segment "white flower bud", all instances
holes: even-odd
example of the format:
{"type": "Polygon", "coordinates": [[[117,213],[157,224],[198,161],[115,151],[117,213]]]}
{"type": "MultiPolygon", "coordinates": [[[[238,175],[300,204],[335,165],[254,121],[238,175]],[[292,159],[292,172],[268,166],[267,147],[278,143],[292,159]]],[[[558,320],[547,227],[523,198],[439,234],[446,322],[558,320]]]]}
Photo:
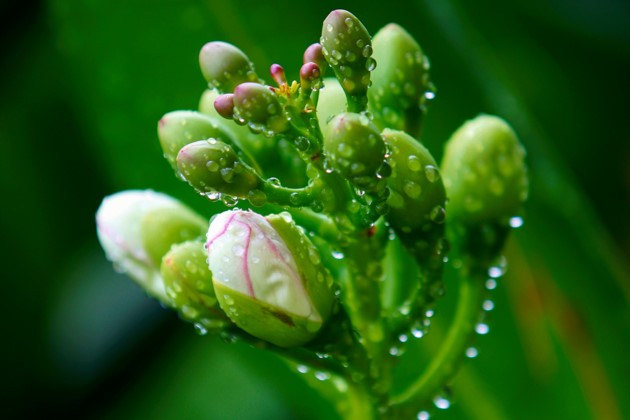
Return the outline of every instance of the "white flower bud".
{"type": "Polygon", "coordinates": [[[202,235],[207,225],[206,221],[180,202],[166,195],[149,190],[131,190],[117,193],[105,198],[98,210],[96,216],[98,238],[109,260],[113,261],[117,268],[128,275],[151,295],[163,303],[169,305],[169,300],[166,295],[160,269],[161,258],[173,245],[202,235]]]}
{"type": "Polygon", "coordinates": [[[293,222],[288,214],[264,217],[253,212],[234,210],[219,214],[212,220],[207,237],[208,262],[213,278],[216,295],[223,310],[237,325],[249,333],[279,346],[288,347],[304,344],[314,337],[330,314],[333,299],[332,280],[329,273],[321,263],[318,252],[307,237],[293,222]]]}

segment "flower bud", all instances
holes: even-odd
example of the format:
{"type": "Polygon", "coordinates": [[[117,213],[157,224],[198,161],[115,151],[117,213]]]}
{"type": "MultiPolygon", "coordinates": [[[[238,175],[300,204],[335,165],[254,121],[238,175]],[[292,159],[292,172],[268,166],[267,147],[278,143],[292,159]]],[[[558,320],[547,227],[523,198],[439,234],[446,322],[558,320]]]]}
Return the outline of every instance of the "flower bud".
{"type": "Polygon", "coordinates": [[[229,93],[227,94],[223,94],[217,97],[214,102],[214,108],[217,113],[222,117],[226,119],[232,119],[234,114],[234,95],[229,93]]]}
{"type": "Polygon", "coordinates": [[[303,63],[305,64],[311,62],[315,63],[320,69],[320,74],[323,74],[327,65],[327,62],[323,54],[322,47],[320,43],[314,43],[309,46],[305,51],[303,55],[303,63]]]}
{"type": "Polygon", "coordinates": [[[175,111],[166,114],[160,120],[158,124],[158,136],[165,157],[174,170],[177,171],[177,156],[180,150],[186,145],[199,140],[205,140],[209,138],[216,138],[226,142],[231,142],[232,138],[228,131],[218,121],[211,117],[194,111],[175,111]]]}
{"type": "Polygon", "coordinates": [[[373,38],[374,57],[380,65],[372,72],[372,84],[368,92],[370,110],[373,114],[375,124],[381,129],[388,128],[406,131],[413,136],[418,136],[422,105],[434,96],[429,78],[429,62],[418,44],[408,32],[398,25],[390,24],[382,28],[373,38]]]}
{"type": "Polygon", "coordinates": [[[170,300],[171,306],[179,311],[183,318],[191,322],[199,323],[206,329],[219,329],[229,322],[227,318],[219,306],[214,291],[212,276],[207,263],[207,256],[204,246],[204,241],[196,240],[173,245],[166,255],[162,258],[161,269],[166,295],[170,300]]]}
{"type": "Polygon", "coordinates": [[[234,93],[234,101],[235,117],[239,118],[244,122],[254,131],[264,131],[281,132],[285,130],[288,122],[282,111],[282,108],[276,95],[269,87],[256,83],[242,83],[235,88],[234,93]]]}
{"type": "Polygon", "coordinates": [[[200,194],[205,195],[220,193],[235,196],[241,198],[246,198],[250,192],[258,189],[262,181],[253,169],[241,161],[230,146],[220,141],[212,139],[192,143],[181,149],[177,158],[178,168],[181,174],[200,194]]]}
{"type": "Polygon", "coordinates": [[[387,218],[392,226],[405,232],[409,232],[422,226],[429,222],[438,223],[443,223],[445,218],[445,191],[438,167],[430,153],[426,148],[405,132],[386,129],[383,132],[383,137],[389,149],[390,154],[387,161],[393,170],[387,181],[391,191],[388,201],[390,208],[387,218]]]}
{"type": "Polygon", "coordinates": [[[207,236],[208,263],[212,272],[215,291],[221,307],[234,323],[252,335],[282,347],[299,346],[313,339],[330,315],[333,303],[332,278],[321,262],[320,254],[308,238],[295,224],[287,213],[279,215],[264,217],[255,213],[237,210],[221,213],[212,220],[207,236]]]}
{"type": "Polygon", "coordinates": [[[336,116],[328,123],[324,143],[324,147],[333,168],[338,171],[354,185],[360,188],[371,189],[378,181],[377,172],[384,162],[385,144],[379,131],[366,115],[351,113],[343,113],[336,116]]]}
{"type": "Polygon", "coordinates": [[[199,60],[201,70],[204,77],[208,82],[209,86],[214,88],[223,93],[231,93],[237,85],[246,82],[258,82],[259,79],[255,72],[253,65],[246,55],[238,48],[228,43],[216,41],[205,44],[200,51],[199,60]]]}
{"type": "Polygon", "coordinates": [[[166,195],[149,190],[143,191],[131,190],[114,194],[105,198],[96,213],[97,232],[100,243],[109,258],[119,269],[127,274],[151,295],[169,306],[169,301],[165,293],[163,281],[159,269],[162,257],[174,243],[182,242],[202,235],[208,226],[206,221],[180,202],[166,195]]]}
{"type": "Polygon", "coordinates": [[[472,120],[468,121],[453,134],[446,145],[442,166],[444,181],[449,196],[448,211],[450,220],[455,220],[466,225],[506,220],[518,213],[528,194],[528,179],[524,160],[525,151],[511,127],[503,120],[494,116],[482,115],[472,120]]]}
{"type": "Polygon", "coordinates": [[[324,88],[319,90],[319,97],[317,105],[317,112],[321,133],[325,133],[327,129],[327,125],[334,115],[340,114],[346,110],[346,96],[337,79],[333,78],[325,78],[323,81],[324,88]]]}
{"type": "Polygon", "coordinates": [[[359,19],[349,12],[344,10],[333,10],[323,22],[322,34],[320,41],[325,59],[330,65],[344,90],[349,97],[354,97],[360,102],[365,102],[365,98],[370,82],[370,73],[376,66],[375,60],[371,57],[372,53],[371,38],[368,32],[359,19]]]}

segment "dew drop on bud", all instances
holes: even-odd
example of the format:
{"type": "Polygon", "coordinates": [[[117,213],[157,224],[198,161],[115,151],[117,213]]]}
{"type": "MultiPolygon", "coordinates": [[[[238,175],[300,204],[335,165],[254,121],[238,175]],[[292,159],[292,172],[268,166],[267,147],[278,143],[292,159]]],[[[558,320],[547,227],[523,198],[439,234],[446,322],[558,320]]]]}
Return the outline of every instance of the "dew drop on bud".
{"type": "Polygon", "coordinates": [[[451,404],[449,400],[443,396],[436,396],[433,400],[434,404],[438,409],[445,410],[449,408],[451,404]]]}
{"type": "Polygon", "coordinates": [[[488,325],[484,323],[478,323],[475,327],[475,332],[480,335],[487,335],[490,329],[488,325]]]}
{"type": "Polygon", "coordinates": [[[204,325],[200,323],[195,323],[194,326],[195,330],[198,335],[203,336],[207,334],[208,332],[208,331],[204,325]]]}
{"type": "Polygon", "coordinates": [[[471,358],[476,358],[478,355],[478,350],[474,347],[470,347],[466,349],[465,353],[466,357],[471,358]]]}
{"type": "Polygon", "coordinates": [[[417,420],[428,420],[430,419],[430,415],[428,411],[420,411],[417,416],[417,420]]]}

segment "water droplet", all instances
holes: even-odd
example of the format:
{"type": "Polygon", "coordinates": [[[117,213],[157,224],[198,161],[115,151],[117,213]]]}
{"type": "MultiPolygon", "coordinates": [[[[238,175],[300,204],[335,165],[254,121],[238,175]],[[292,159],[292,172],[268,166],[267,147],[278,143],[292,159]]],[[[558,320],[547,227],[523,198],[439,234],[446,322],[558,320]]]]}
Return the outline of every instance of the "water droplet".
{"type": "Polygon", "coordinates": [[[432,183],[436,182],[439,178],[439,172],[437,168],[435,166],[431,165],[427,165],[424,169],[427,180],[432,183]]]}
{"type": "Polygon", "coordinates": [[[281,182],[278,178],[274,177],[269,177],[267,181],[271,184],[275,186],[281,186],[281,182]]]}
{"type": "MultiPolygon", "coordinates": [[[[371,56],[373,52],[373,50],[370,44],[366,45],[365,45],[362,51],[362,55],[366,58],[371,56]]],[[[376,64],[377,63],[373,64],[376,65],[376,64]]]]}
{"type": "Polygon", "coordinates": [[[217,191],[212,191],[205,194],[204,195],[211,201],[218,201],[221,197],[221,193],[217,191]]]}
{"type": "Polygon", "coordinates": [[[207,334],[208,332],[207,328],[202,324],[200,323],[195,323],[194,326],[194,328],[197,334],[201,336],[203,336],[207,334]]]}
{"type": "Polygon", "coordinates": [[[402,343],[406,343],[408,340],[408,336],[405,334],[401,334],[398,338],[398,340],[402,343]]]}
{"type": "Polygon", "coordinates": [[[435,313],[434,310],[430,309],[425,312],[425,316],[428,318],[432,318],[433,317],[435,313]]]}
{"type": "Polygon", "coordinates": [[[434,222],[438,224],[444,223],[446,219],[446,211],[444,207],[437,205],[439,206],[434,207],[431,212],[430,215],[430,219],[434,222]]]}
{"type": "Polygon", "coordinates": [[[233,207],[237,205],[239,200],[237,197],[224,194],[220,197],[222,202],[226,207],[233,207]]]}
{"type": "Polygon", "coordinates": [[[377,63],[373,58],[369,57],[370,58],[367,58],[365,65],[366,70],[371,71],[375,70],[377,63]]]}
{"type": "Polygon", "coordinates": [[[488,271],[488,275],[492,278],[498,278],[504,275],[507,267],[507,262],[505,256],[500,256],[489,269],[488,271]]]}
{"type": "Polygon", "coordinates": [[[317,380],[321,381],[325,381],[329,379],[330,378],[330,374],[326,372],[321,371],[317,371],[314,375],[317,380]]]}
{"type": "Polygon", "coordinates": [[[422,191],[421,185],[412,181],[407,181],[403,187],[404,192],[411,198],[414,199],[419,197],[422,191]]]}
{"type": "Polygon", "coordinates": [[[414,155],[410,155],[408,158],[407,163],[408,168],[412,171],[416,172],[420,171],[421,167],[422,167],[420,159],[418,157],[414,155]]]}
{"type": "Polygon", "coordinates": [[[396,357],[401,355],[401,349],[396,346],[392,346],[389,350],[389,354],[392,356],[396,357]]]}
{"type": "Polygon", "coordinates": [[[431,91],[426,91],[424,95],[425,99],[430,101],[434,99],[436,95],[435,92],[431,91]]]}
{"type": "Polygon", "coordinates": [[[466,357],[471,358],[476,358],[478,355],[478,350],[474,347],[470,347],[466,349],[465,353],[466,357]]]}
{"type": "Polygon", "coordinates": [[[334,259],[340,260],[344,258],[344,254],[342,252],[338,251],[333,251],[331,254],[334,259]]]}
{"type": "Polygon", "coordinates": [[[329,23],[328,25],[327,23],[326,29],[328,32],[332,32],[334,28],[333,29],[333,25],[329,23]]]}
{"type": "Polygon", "coordinates": [[[484,323],[478,323],[475,327],[475,332],[478,334],[483,335],[488,334],[488,333],[490,329],[488,325],[484,323]]]}
{"type": "Polygon", "coordinates": [[[425,334],[425,332],[423,328],[420,328],[416,326],[412,328],[411,333],[415,338],[422,338],[425,334]]]}
{"type": "Polygon", "coordinates": [[[486,289],[490,290],[494,290],[497,286],[497,283],[495,279],[491,278],[492,279],[488,279],[485,284],[486,289]]]}
{"type": "Polygon", "coordinates": [[[520,228],[524,223],[523,218],[516,216],[509,219],[509,223],[510,227],[515,228],[520,228]]]}
{"type": "Polygon", "coordinates": [[[305,365],[298,365],[296,368],[298,372],[302,374],[306,374],[309,370],[309,368],[305,365]]]}
{"type": "Polygon", "coordinates": [[[425,411],[420,411],[417,416],[417,420],[428,420],[430,419],[430,415],[429,412],[425,411]]]}
{"type": "Polygon", "coordinates": [[[489,300],[485,300],[482,304],[482,307],[484,311],[492,311],[494,308],[494,303],[493,301],[488,299],[489,300]]]}
{"type": "Polygon", "coordinates": [[[451,404],[449,400],[446,397],[442,396],[436,396],[433,400],[434,404],[438,409],[445,410],[449,408],[451,404]]]}

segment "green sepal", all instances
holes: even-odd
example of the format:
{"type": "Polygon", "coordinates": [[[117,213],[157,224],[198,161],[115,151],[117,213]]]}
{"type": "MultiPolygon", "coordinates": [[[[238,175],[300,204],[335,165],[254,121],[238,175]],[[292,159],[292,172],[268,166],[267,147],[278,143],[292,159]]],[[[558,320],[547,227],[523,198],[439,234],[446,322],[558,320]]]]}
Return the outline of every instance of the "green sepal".
{"type": "Polygon", "coordinates": [[[201,72],[208,83],[209,87],[216,89],[222,93],[231,93],[237,85],[247,82],[259,82],[259,79],[255,72],[253,64],[245,54],[238,48],[231,44],[218,41],[206,43],[202,48],[199,55],[199,61],[201,72]]]}
{"type": "Polygon", "coordinates": [[[250,334],[280,347],[293,347],[302,345],[313,339],[321,327],[322,323],[310,320],[306,317],[297,316],[267,303],[252,298],[247,295],[229,288],[218,282],[214,282],[215,292],[221,308],[236,325],[250,334]]]}
{"type": "Polygon", "coordinates": [[[374,57],[379,64],[372,74],[372,84],[368,92],[369,108],[373,115],[375,124],[381,129],[387,128],[405,131],[415,137],[419,136],[421,118],[425,108],[425,104],[434,96],[433,87],[429,78],[429,62],[418,44],[409,33],[397,24],[389,24],[380,30],[373,38],[374,57]]]}
{"type": "Polygon", "coordinates": [[[389,149],[389,156],[387,161],[393,170],[387,181],[391,191],[388,201],[390,208],[387,219],[394,228],[403,232],[410,232],[429,223],[440,224],[445,220],[445,208],[446,193],[437,164],[428,150],[407,133],[400,131],[385,129],[382,134],[389,149]]]}
{"type": "Polygon", "coordinates": [[[442,166],[443,176],[449,199],[447,208],[449,220],[466,225],[476,225],[488,222],[500,222],[518,214],[528,194],[528,178],[524,160],[525,151],[511,127],[503,120],[497,117],[488,115],[480,115],[474,119],[466,122],[452,135],[446,145],[442,166]]]}
{"type": "Polygon", "coordinates": [[[324,148],[331,166],[340,173],[350,182],[358,188],[373,190],[380,181],[377,173],[384,163],[385,149],[385,144],[378,128],[372,123],[367,115],[346,112],[337,115],[328,123],[324,138],[324,148]]]}
{"type": "Polygon", "coordinates": [[[191,322],[202,324],[206,330],[219,330],[229,324],[228,318],[220,308],[216,298],[212,281],[212,275],[208,267],[206,254],[203,240],[195,240],[173,245],[162,260],[161,269],[166,294],[170,301],[172,307],[178,311],[183,318],[191,322]]]}
{"type": "Polygon", "coordinates": [[[226,194],[241,198],[247,198],[254,191],[258,190],[262,184],[262,180],[254,170],[238,158],[232,147],[218,140],[210,139],[192,143],[181,149],[177,158],[178,168],[181,174],[200,194],[205,195],[217,193],[226,194]]]}
{"type": "Polygon", "coordinates": [[[277,215],[273,214],[266,216],[267,221],[272,225],[284,241],[296,261],[300,276],[303,280],[304,286],[313,305],[317,310],[324,324],[329,317],[333,306],[334,299],[333,286],[333,279],[329,271],[322,262],[319,250],[315,246],[300,227],[294,222],[289,213],[285,212],[277,215]]]}
{"type": "Polygon", "coordinates": [[[168,251],[172,245],[196,238],[203,237],[208,228],[208,221],[191,210],[186,207],[182,206],[178,208],[160,208],[149,210],[142,219],[140,228],[143,246],[152,262],[159,268],[163,257],[168,251]]]}
{"type": "Polygon", "coordinates": [[[363,111],[367,102],[367,91],[370,84],[370,72],[376,67],[376,63],[372,57],[371,37],[366,29],[359,19],[351,13],[345,10],[333,10],[324,21],[320,41],[325,59],[333,70],[347,96],[351,111],[363,111]]]}
{"type": "Polygon", "coordinates": [[[225,129],[223,121],[211,117],[195,111],[176,111],[165,114],[158,123],[158,136],[165,157],[174,170],[177,171],[177,155],[181,149],[188,144],[200,140],[205,140],[209,138],[215,138],[227,143],[233,142],[233,137],[228,130],[225,129]]]}

